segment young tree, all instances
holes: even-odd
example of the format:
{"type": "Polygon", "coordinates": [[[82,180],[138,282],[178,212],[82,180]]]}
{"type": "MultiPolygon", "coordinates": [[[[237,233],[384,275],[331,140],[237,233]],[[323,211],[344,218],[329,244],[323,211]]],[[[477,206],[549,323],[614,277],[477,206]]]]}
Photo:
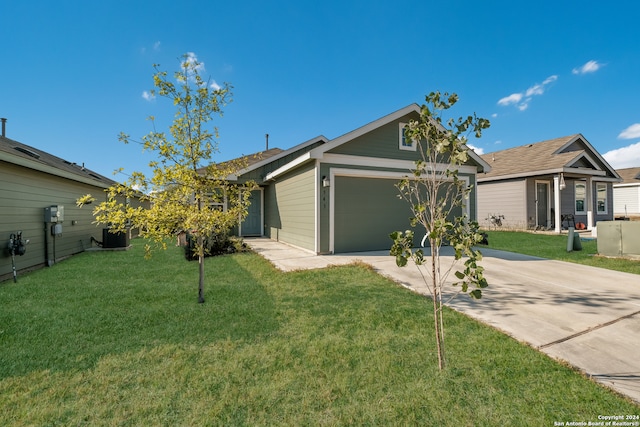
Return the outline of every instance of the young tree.
{"type": "Polygon", "coordinates": [[[411,176],[404,179],[397,184],[401,197],[410,204],[412,213],[411,226],[421,225],[426,232],[422,245],[428,242],[429,252],[427,256],[422,249],[414,249],[414,233],[411,229],[404,232],[396,231],[390,234],[393,244],[390,254],[395,256],[397,265],[403,267],[412,259],[419,270],[430,292],[432,302],[439,370],[445,366],[443,306],[443,289],[458,260],[465,257],[464,268],[454,273],[458,281],[453,285],[460,285],[460,292],[468,293],[472,298],[481,298],[482,291],[488,284],[483,275],[483,269],[478,263],[482,257],[481,252],[472,247],[483,239],[478,230],[478,224],[463,213],[471,189],[464,180],[459,177],[458,168],[468,161],[467,135],[473,133],[479,138],[483,130],[489,127],[489,121],[475,116],[448,120],[445,128],[441,116],[444,110],[451,108],[459,99],[456,94],[433,92],[426,96],[426,105],[422,105],[419,119],[410,121],[405,129],[405,137],[417,144],[417,150],[421,155],[421,159],[417,160],[411,176]],[[453,246],[455,262],[443,268],[440,261],[440,250],[444,243],[453,246]]]}
{"type": "MultiPolygon", "coordinates": [[[[153,248],[166,248],[167,240],[182,231],[190,232],[195,238],[199,267],[198,303],[204,303],[204,270],[205,244],[207,237],[227,232],[247,215],[248,200],[254,183],[249,182],[239,185],[230,183],[226,178],[245,167],[246,160],[230,161],[216,164],[210,158],[219,151],[217,127],[209,125],[215,115],[223,116],[222,108],[231,101],[231,86],[226,83],[221,87],[204,80],[200,74],[202,66],[193,55],[184,55],[179,70],[174,75],[175,83],[167,78],[167,72],[158,70],[158,65],[154,65],[154,89],[151,94],[170,99],[176,107],[176,113],[168,134],[156,131],[154,118],[150,117],[154,130],[138,141],[131,139],[129,135],[121,133],[119,139],[126,144],[130,142],[138,142],[147,150],[155,152],[158,159],[149,163],[153,175],[149,179],[141,172],[133,172],[125,183],[114,185],[107,190],[107,200],[94,207],[94,215],[97,223],[108,225],[111,232],[124,232],[130,227],[140,229],[141,236],[153,243],[145,245],[145,254],[149,257],[153,248]],[[138,197],[149,202],[150,208],[133,207],[128,200],[138,197]]],[[[78,199],[78,204],[92,200],[91,195],[78,199]]]]}

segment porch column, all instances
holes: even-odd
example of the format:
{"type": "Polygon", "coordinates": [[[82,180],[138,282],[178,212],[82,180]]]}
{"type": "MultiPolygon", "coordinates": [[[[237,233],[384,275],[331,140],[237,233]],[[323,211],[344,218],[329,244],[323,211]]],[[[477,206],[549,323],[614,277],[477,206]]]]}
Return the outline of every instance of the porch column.
{"type": "Polygon", "coordinates": [[[594,224],[593,219],[593,193],[592,180],[591,176],[587,176],[586,181],[586,195],[587,217],[587,229],[592,231],[594,224]]]}
{"type": "Polygon", "coordinates": [[[561,208],[560,187],[559,182],[560,184],[560,179],[559,175],[555,175],[553,179],[554,183],[554,215],[555,233],[561,233],[561,208]]]}

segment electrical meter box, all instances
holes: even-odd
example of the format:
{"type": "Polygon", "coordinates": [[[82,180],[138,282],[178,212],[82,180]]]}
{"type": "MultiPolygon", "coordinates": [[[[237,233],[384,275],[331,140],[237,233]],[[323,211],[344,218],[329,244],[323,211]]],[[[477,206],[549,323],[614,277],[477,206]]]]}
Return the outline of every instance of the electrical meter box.
{"type": "Polygon", "coordinates": [[[64,222],[64,206],[58,205],[54,205],[45,208],[45,222],[52,223],[64,222]]]}

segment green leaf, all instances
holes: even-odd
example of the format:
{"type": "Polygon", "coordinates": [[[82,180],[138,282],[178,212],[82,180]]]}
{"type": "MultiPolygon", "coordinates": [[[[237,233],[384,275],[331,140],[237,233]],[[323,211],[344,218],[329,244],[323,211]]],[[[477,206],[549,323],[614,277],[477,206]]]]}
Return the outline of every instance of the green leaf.
{"type": "Polygon", "coordinates": [[[396,258],[396,265],[399,267],[403,267],[407,265],[407,258],[401,255],[397,255],[396,258]]]}
{"type": "Polygon", "coordinates": [[[481,299],[482,297],[482,292],[480,289],[476,289],[472,291],[469,294],[472,298],[477,299],[481,299]]]}

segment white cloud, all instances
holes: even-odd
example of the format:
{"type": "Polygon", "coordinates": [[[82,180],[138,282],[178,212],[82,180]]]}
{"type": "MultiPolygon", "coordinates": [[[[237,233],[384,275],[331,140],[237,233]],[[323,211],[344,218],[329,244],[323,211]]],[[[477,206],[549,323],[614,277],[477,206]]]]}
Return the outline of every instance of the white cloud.
{"type": "Polygon", "coordinates": [[[473,150],[476,154],[481,155],[485,154],[484,153],[484,149],[474,146],[470,144],[467,144],[467,147],[473,150]]]}
{"type": "Polygon", "coordinates": [[[502,98],[498,101],[498,105],[503,105],[505,106],[513,104],[517,104],[522,99],[523,95],[520,93],[515,93],[503,98],[502,98]]]}
{"type": "Polygon", "coordinates": [[[142,95],[143,96],[141,97],[147,101],[151,101],[155,99],[155,95],[147,91],[143,91],[142,95]]]}
{"type": "Polygon", "coordinates": [[[572,71],[573,74],[583,74],[592,73],[597,71],[605,65],[594,60],[591,60],[586,63],[580,67],[574,68],[572,71]]]}
{"type": "Polygon", "coordinates": [[[629,139],[640,138],[640,123],[637,123],[630,126],[621,132],[618,136],[619,139],[629,139]]]}
{"type": "Polygon", "coordinates": [[[632,167],[636,167],[640,166],[640,142],[628,146],[609,151],[603,154],[604,159],[615,169],[618,169],[632,167]]]}
{"type": "Polygon", "coordinates": [[[156,51],[160,51],[161,43],[160,41],[156,41],[153,46],[153,49],[156,51]]]}
{"type": "Polygon", "coordinates": [[[535,95],[541,95],[543,94],[545,90],[545,86],[556,81],[558,79],[557,75],[553,75],[544,80],[542,84],[536,84],[527,89],[526,94],[527,98],[528,97],[535,95]]]}
{"type": "Polygon", "coordinates": [[[221,86],[217,84],[217,83],[214,79],[210,85],[210,89],[211,88],[214,90],[220,90],[221,88],[221,86]]]}
{"type": "Polygon", "coordinates": [[[498,101],[498,105],[506,106],[511,105],[515,105],[521,112],[527,109],[531,101],[533,96],[538,96],[544,94],[547,86],[548,85],[554,82],[558,79],[557,75],[550,76],[541,83],[537,83],[527,89],[526,91],[518,93],[514,93],[506,97],[502,98],[498,101]]]}
{"type": "Polygon", "coordinates": [[[193,64],[199,64],[194,68],[200,73],[204,72],[205,70],[205,66],[204,62],[202,62],[198,61],[197,55],[193,52],[188,52],[185,59],[182,63],[193,64]]]}

